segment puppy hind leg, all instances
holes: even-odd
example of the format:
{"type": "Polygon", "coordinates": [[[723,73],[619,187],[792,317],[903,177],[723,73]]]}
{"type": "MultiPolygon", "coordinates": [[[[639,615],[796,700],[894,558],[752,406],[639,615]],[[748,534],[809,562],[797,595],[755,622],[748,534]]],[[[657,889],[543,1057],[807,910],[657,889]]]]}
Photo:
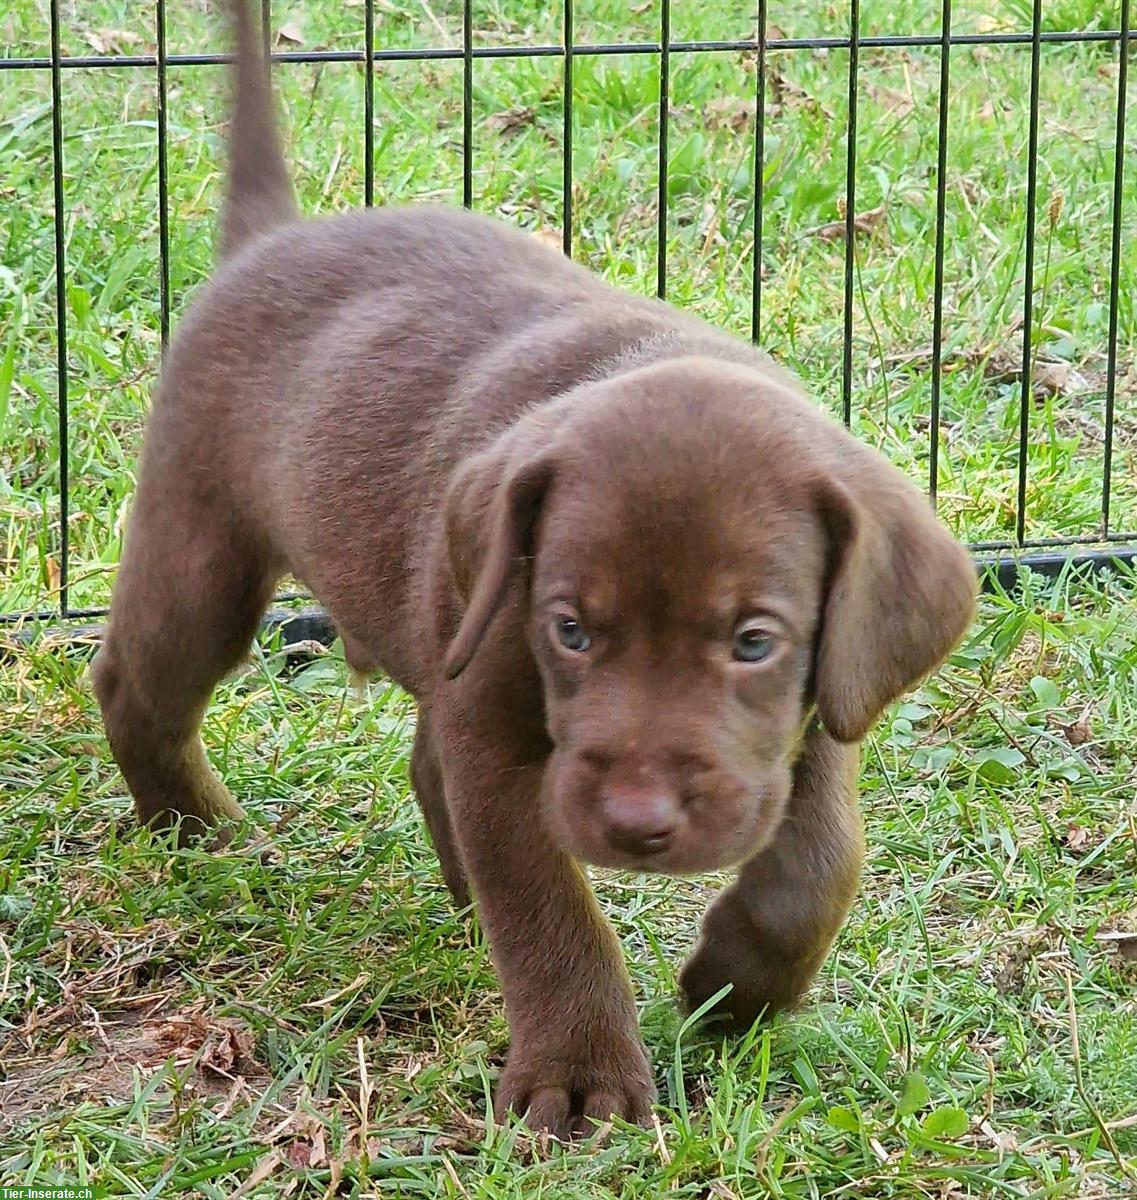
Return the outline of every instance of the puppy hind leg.
{"type": "Polygon", "coordinates": [[[205,827],[241,820],[243,812],[209,764],[198,731],[213,687],[245,656],[276,582],[263,555],[228,513],[204,507],[199,499],[178,494],[175,487],[148,488],[144,477],[128,530],[123,558],[114,589],[107,635],[93,666],[93,682],[112,752],[126,780],[140,820],[162,828],[181,821],[179,837],[183,843],[205,827]]]}
{"type": "Polygon", "coordinates": [[[770,845],[740,868],[738,878],[719,895],[707,911],[698,945],[681,972],[680,985],[687,1008],[694,1011],[728,983],[733,987],[710,1014],[747,1029],[760,1015],[770,1016],[794,1003],[804,992],[820,968],[855,896],[863,854],[862,822],[856,795],[859,748],[838,744],[821,731],[810,734],[795,771],[794,791],[786,817],[770,845]]]}
{"type": "Polygon", "coordinates": [[[410,764],[410,778],[429,830],[445,881],[458,908],[466,908],[470,902],[469,884],[459,855],[451,818],[447,808],[441,768],[429,720],[425,712],[420,709],[410,764]]]}

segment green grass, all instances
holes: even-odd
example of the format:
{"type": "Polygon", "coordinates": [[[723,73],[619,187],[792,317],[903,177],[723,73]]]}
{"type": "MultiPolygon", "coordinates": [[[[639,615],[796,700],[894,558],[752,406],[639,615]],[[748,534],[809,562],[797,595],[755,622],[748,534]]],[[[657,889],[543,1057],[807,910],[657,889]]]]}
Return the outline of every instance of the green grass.
{"type": "MultiPolygon", "coordinates": [[[[577,1149],[538,1163],[483,1114],[508,1038],[482,935],[450,909],[406,782],[412,707],[395,691],[351,695],[338,651],[296,669],[278,644],[262,645],[251,670],[223,686],[205,723],[209,752],[255,820],[250,839],[222,855],[174,852],[135,828],[85,681],[86,658],[39,645],[0,666],[0,1183],[100,1182],[112,1195],[324,1196],[343,1170],[342,1193],[458,1197],[1121,1197],[1137,1187],[1137,969],[1100,932],[1134,928],[1137,579],[1042,582],[986,603],[972,639],[939,677],[893,714],[865,749],[864,792],[871,848],[861,898],[805,1009],[739,1042],[683,1026],[674,1008],[675,974],[715,882],[603,876],[600,892],[627,948],[661,1092],[658,1130],[617,1130],[608,1149],[577,1149]]],[[[95,69],[64,73],[74,604],[105,602],[159,347],[154,77],[146,71],[95,69]]],[[[1013,533],[1021,329],[1029,52],[979,47],[952,55],[941,512],[974,541],[1013,533]]],[[[1040,356],[1072,365],[1075,385],[1034,397],[1029,445],[1028,535],[1093,534],[1099,519],[1116,56],[1086,44],[1044,49],[1035,309],[1040,356]]],[[[857,211],[885,208],[875,234],[857,245],[854,426],[919,480],[926,480],[938,67],[933,51],[863,51],[857,211]]],[[[47,73],[3,72],[0,104],[0,610],[51,604],[58,566],[50,88],[47,73]]],[[[812,233],[837,218],[844,190],[845,54],[781,53],[774,60],[767,144],[764,339],[828,407],[839,404],[844,247],[812,233]]],[[[732,100],[753,95],[753,65],[739,55],[676,55],[672,64],[669,296],[742,333],[750,312],[752,130],[732,100]]],[[[657,66],[651,55],[575,61],[575,254],[629,289],[654,288],[657,66]]],[[[560,62],[478,62],[475,74],[475,202],[531,229],[560,230],[560,62]]],[[[461,67],[460,63],[382,65],[376,73],[376,194],[380,201],[461,196],[461,67]]],[[[224,77],[213,67],[170,70],[172,276],[176,311],[210,270],[223,141],[224,77]]],[[[278,70],[303,205],[313,212],[362,201],[362,72],[347,65],[278,70]]],[[[1114,523],[1137,527],[1135,173],[1126,175],[1114,523]]],[[[144,0],[63,1],[65,53],[149,49],[154,12],[144,0]]],[[[377,2],[379,45],[460,44],[460,3],[377,2]]],[[[478,43],[557,42],[560,11],[514,0],[477,0],[478,43]]],[[[361,46],[362,6],[315,0],[273,10],[307,45],[361,46]]],[[[577,0],[578,40],[653,39],[658,5],[577,0]]],[[[742,0],[673,3],[675,39],[748,37],[754,6],[742,0]]],[[[862,0],[864,33],[937,32],[934,0],[862,0]]],[[[0,17],[8,55],[46,54],[47,0],[15,0],[0,17]]],[[[168,5],[172,54],[222,48],[224,37],[198,0],[168,5]]],[[[770,19],[788,36],[845,33],[846,5],[771,3],[770,19]]],[[[1026,28],[1029,4],[955,0],[958,29],[1026,28]]],[[[1045,28],[1116,28],[1118,4],[1050,0],[1045,28]]]]}
{"type": "MultiPolygon", "coordinates": [[[[66,180],[74,603],[105,602],[149,386],[158,354],[156,84],[149,70],[67,70],[63,86],[66,180]]],[[[946,373],[941,424],[941,511],[969,540],[1006,539],[1015,532],[1030,52],[1019,46],[960,48],[953,57],[947,205],[946,373]]],[[[1058,394],[1033,396],[1028,444],[1027,536],[1093,535],[1100,526],[1116,60],[1111,50],[1092,44],[1043,48],[1035,312],[1036,354],[1065,372],[1058,394]]],[[[885,210],[873,236],[858,241],[853,372],[855,428],[924,483],[928,474],[929,361],[931,352],[938,57],[933,50],[864,50],[859,101],[857,211],[885,210]]],[[[5,218],[0,227],[0,535],[0,607],[25,609],[49,603],[57,580],[58,495],[49,75],[5,72],[0,122],[5,218]]],[[[831,408],[839,405],[844,247],[812,232],[837,219],[845,191],[846,53],[782,52],[772,57],[767,137],[764,340],[831,408]]],[[[754,94],[754,63],[741,54],[675,55],[672,65],[668,238],[670,296],[729,328],[748,331],[752,266],[752,132],[741,104],[754,94]]],[[[575,62],[575,253],[629,288],[652,290],[655,269],[658,75],[654,56],[581,57],[575,62]]],[[[559,60],[479,61],[474,75],[475,204],[531,228],[560,229],[562,123],[559,60]]],[[[461,63],[381,63],[376,75],[376,190],[379,201],[461,197],[461,63]]],[[[217,67],[170,70],[172,278],[176,308],[210,271],[222,148],[225,82],[217,67]]],[[[362,70],[355,64],[280,69],[292,153],[306,209],[324,212],[363,199],[362,70]]],[[[1114,529],[1137,527],[1137,413],[1134,401],[1137,170],[1125,179],[1119,388],[1113,480],[1114,529]]],[[[152,49],[153,8],[140,0],[94,0],[64,14],[67,53],[152,49]]],[[[378,5],[379,46],[460,45],[460,4],[403,1],[378,5]]],[[[558,41],[560,12],[511,0],[475,4],[478,44],[558,41]]],[[[645,40],[658,36],[658,6],[595,0],[575,6],[580,41],[645,40]]],[[[275,12],[303,46],[360,46],[362,8],[315,2],[275,12]]],[[[750,0],[675,4],[674,38],[748,37],[754,28],[750,0]]],[[[864,0],[864,33],[936,32],[939,7],[931,0],[864,0]]],[[[168,6],[171,53],[223,49],[226,40],[200,0],[168,6]]],[[[18,0],[0,19],[8,54],[46,54],[46,0],[18,0]]],[[[846,32],[844,6],[771,4],[771,21],[785,35],[846,32]]],[[[1117,5],[1058,0],[1045,7],[1047,28],[1118,26],[1117,5]]],[[[1022,0],[989,5],[956,3],[958,30],[1023,29],[1022,0]]]]}
{"type": "Polygon", "coordinates": [[[451,911],[405,777],[411,706],[381,686],[367,700],[351,696],[338,650],[296,670],[278,645],[263,646],[247,673],[224,684],[205,724],[208,747],[256,822],[249,840],[227,853],[176,852],[134,828],[84,680],[85,659],[41,647],[7,667],[0,702],[0,775],[7,800],[0,840],[0,1019],[3,1023],[0,1175],[6,1182],[99,1181],[117,1195],[227,1195],[275,1153],[284,1160],[254,1195],[323,1196],[334,1162],[376,1194],[450,1196],[1122,1197],[1132,1185],[1137,1150],[1136,970],[1099,931],[1133,929],[1137,578],[1062,581],[986,602],[974,635],[939,677],[896,711],[866,746],[864,789],[870,850],[862,895],[805,1008],[740,1041],[682,1028],[673,1004],[676,974],[714,882],[602,876],[600,891],[628,952],[662,1096],[658,1131],[617,1130],[609,1150],[577,1149],[537,1164],[514,1146],[515,1131],[488,1129],[483,1110],[508,1038],[482,936],[451,911]]]}

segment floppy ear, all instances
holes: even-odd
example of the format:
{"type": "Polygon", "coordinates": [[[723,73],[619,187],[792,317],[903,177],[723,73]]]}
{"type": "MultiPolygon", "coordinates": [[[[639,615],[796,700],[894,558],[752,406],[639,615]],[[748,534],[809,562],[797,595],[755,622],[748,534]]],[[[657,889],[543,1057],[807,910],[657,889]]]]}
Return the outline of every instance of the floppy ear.
{"type": "Polygon", "coordinates": [[[553,472],[553,456],[547,449],[528,456],[509,455],[505,449],[497,447],[474,457],[460,471],[447,494],[445,514],[448,550],[453,578],[466,608],[459,626],[442,662],[446,679],[456,678],[468,665],[507,594],[516,567],[531,551],[533,528],[553,472]]]}
{"type": "Polygon", "coordinates": [[[828,592],[824,603],[815,672],[817,710],[828,732],[840,742],[861,741],[886,706],[941,664],[965,633],[973,618],[979,578],[967,552],[935,517],[925,497],[898,470],[858,444],[846,460],[841,479],[823,483],[823,504],[833,549],[828,592]]]}

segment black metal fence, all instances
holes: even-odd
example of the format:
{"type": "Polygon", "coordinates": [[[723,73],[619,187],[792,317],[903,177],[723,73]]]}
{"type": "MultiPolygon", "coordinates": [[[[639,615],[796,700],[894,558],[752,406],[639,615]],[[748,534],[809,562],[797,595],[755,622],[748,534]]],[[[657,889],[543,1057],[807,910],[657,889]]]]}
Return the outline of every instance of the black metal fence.
{"type": "MultiPolygon", "coordinates": [[[[1130,0],[1121,0],[1118,29],[1052,32],[1044,29],[1044,0],[1032,0],[1031,29],[1023,32],[953,32],[951,0],[942,0],[938,34],[861,36],[860,0],[849,0],[846,36],[790,38],[771,34],[767,0],[757,0],[756,36],[737,40],[683,41],[671,39],[671,0],[661,0],[658,41],[576,44],[573,0],[564,0],[561,44],[483,47],[474,45],[473,0],[463,0],[462,46],[409,49],[376,47],[376,0],[364,0],[364,44],[361,49],[297,51],[272,54],[279,63],[361,62],[365,71],[363,129],[366,204],[374,200],[374,69],[377,63],[401,61],[461,60],[463,67],[463,202],[469,207],[473,198],[473,66],[478,59],[560,58],[563,71],[563,224],[565,253],[571,253],[573,192],[573,63],[584,56],[645,55],[658,58],[658,251],[655,291],[664,298],[667,285],[669,73],[673,54],[748,52],[756,56],[751,334],[761,341],[763,313],[763,188],[768,91],[767,70],[771,56],[815,49],[848,52],[848,119],[846,133],[842,411],[848,425],[852,412],[858,107],[862,49],[938,49],[938,120],[935,182],[935,263],[930,398],[928,492],[935,502],[940,474],[940,411],[943,370],[945,214],[952,49],[964,46],[1021,46],[1030,56],[1029,130],[1018,447],[1014,538],[973,544],[981,565],[990,564],[1003,583],[1013,579],[1020,563],[1053,575],[1067,562],[1095,565],[1137,561],[1137,531],[1115,530],[1110,510],[1114,463],[1129,48],[1133,40],[1130,0]],[[1027,491],[1034,326],[1035,225],[1038,191],[1041,54],[1044,44],[1101,43],[1115,47],[1118,60],[1108,297],[1108,339],[1099,527],[1094,533],[1038,539],[1027,538],[1027,491]]],[[[61,0],[51,0],[48,56],[0,58],[0,79],[5,71],[51,71],[60,508],[57,536],[59,572],[58,607],[49,611],[0,613],[0,622],[84,619],[101,615],[103,609],[76,609],[69,604],[69,483],[68,328],[61,78],[67,69],[132,67],[155,72],[158,99],[156,145],[158,180],[160,323],[163,343],[169,336],[171,310],[167,92],[168,71],[179,67],[227,63],[229,54],[167,54],[166,0],[155,0],[155,54],[66,56],[61,53],[61,0]]],[[[261,0],[266,48],[271,46],[270,0],[261,0]]]]}

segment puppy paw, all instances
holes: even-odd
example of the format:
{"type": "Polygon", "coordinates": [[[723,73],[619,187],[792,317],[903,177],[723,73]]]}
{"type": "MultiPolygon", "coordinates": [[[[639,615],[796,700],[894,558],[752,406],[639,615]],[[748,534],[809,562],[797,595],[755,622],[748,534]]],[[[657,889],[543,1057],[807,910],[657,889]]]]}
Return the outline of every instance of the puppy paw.
{"type": "Polygon", "coordinates": [[[567,1053],[563,1047],[527,1049],[519,1047],[512,1051],[495,1096],[495,1119],[501,1123],[509,1112],[521,1115],[533,1133],[547,1132],[561,1141],[595,1134],[597,1125],[615,1117],[637,1124],[647,1124],[656,1095],[647,1051],[638,1038],[621,1039],[624,1045],[604,1045],[603,1039],[590,1042],[584,1054],[567,1053]]]}
{"type": "Polygon", "coordinates": [[[812,972],[805,965],[788,962],[773,955],[753,954],[751,949],[703,941],[680,971],[679,982],[682,1009],[688,1013],[696,1011],[729,984],[731,989],[705,1014],[704,1019],[737,1031],[747,1030],[759,1019],[769,1019],[781,1010],[791,1007],[807,985],[812,972]]]}

